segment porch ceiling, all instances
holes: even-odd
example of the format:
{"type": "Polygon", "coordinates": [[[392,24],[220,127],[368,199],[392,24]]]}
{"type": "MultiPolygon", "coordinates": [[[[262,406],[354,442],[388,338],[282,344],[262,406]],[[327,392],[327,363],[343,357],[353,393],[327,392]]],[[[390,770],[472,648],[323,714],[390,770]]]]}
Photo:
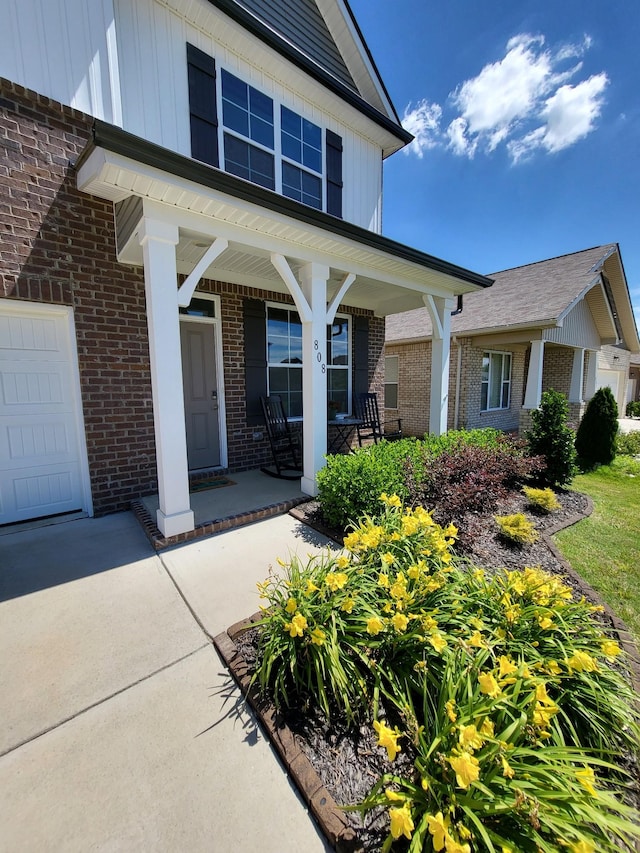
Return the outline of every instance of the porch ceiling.
{"type": "MultiPolygon", "coordinates": [[[[177,270],[188,275],[215,238],[227,239],[229,248],[204,272],[202,277],[287,293],[287,288],[270,261],[272,252],[286,256],[295,275],[303,264],[316,261],[330,267],[329,299],[338,289],[348,273],[357,275],[344,300],[345,304],[371,310],[380,316],[423,306],[423,295],[449,297],[490,286],[491,280],[265,190],[214,168],[162,149],[114,128],[101,126],[103,141],[99,135],[78,160],[78,189],[117,203],[133,196],[143,199],[138,215],[171,222],[178,227],[177,270]]],[[[141,266],[144,258],[133,226],[126,244],[119,246],[119,259],[124,263],[141,266]]]]}

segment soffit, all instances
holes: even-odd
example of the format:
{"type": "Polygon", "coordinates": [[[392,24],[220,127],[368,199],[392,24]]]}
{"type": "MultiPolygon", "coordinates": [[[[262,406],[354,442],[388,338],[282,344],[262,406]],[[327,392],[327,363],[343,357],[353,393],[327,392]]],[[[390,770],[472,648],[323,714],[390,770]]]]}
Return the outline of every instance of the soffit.
{"type": "MultiPolygon", "coordinates": [[[[145,214],[178,224],[180,238],[177,249],[178,270],[188,274],[215,237],[227,239],[230,246],[205,273],[204,277],[287,293],[285,286],[270,261],[271,252],[285,255],[295,273],[302,264],[313,261],[325,264],[331,269],[330,292],[337,289],[347,273],[358,276],[345,297],[345,304],[368,309],[381,316],[418,307],[427,293],[450,298],[489,285],[487,279],[340,221],[326,215],[317,214],[317,222],[331,224],[332,231],[249,201],[133,160],[111,151],[96,147],[79,161],[78,186],[83,191],[116,202],[134,195],[142,198],[145,214]],[[416,263],[402,255],[416,256],[416,263]]],[[[138,265],[143,263],[142,250],[134,235],[120,251],[121,262],[138,265]]],[[[274,206],[287,206],[314,220],[309,208],[275,197],[274,206]]],[[[262,195],[259,188],[248,185],[247,192],[262,195]]]]}

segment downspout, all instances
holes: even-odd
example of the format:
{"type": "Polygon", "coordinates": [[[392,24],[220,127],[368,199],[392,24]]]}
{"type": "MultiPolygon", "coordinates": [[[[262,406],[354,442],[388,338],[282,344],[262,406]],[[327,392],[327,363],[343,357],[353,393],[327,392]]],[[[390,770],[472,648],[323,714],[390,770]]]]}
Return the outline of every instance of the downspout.
{"type": "Polygon", "coordinates": [[[459,399],[460,395],[461,377],[462,351],[462,346],[456,335],[452,337],[452,341],[457,347],[457,356],[456,375],[455,392],[454,415],[454,430],[459,430],[459,412],[460,406],[459,399]]]}

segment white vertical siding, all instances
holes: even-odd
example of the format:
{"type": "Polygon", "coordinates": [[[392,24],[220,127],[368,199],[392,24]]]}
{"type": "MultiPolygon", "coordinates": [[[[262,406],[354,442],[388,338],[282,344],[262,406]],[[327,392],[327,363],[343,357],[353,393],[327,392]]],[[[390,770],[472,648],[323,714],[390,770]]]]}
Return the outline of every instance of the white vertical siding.
{"type": "Polygon", "coordinates": [[[117,65],[117,53],[114,35],[114,14],[112,0],[21,0],[2,4],[6,11],[0,31],[0,75],[46,96],[109,122],[120,123],[120,113],[117,65]]]}
{"type": "Polygon", "coordinates": [[[588,306],[583,298],[569,313],[564,320],[563,326],[545,330],[544,339],[550,342],[589,349],[598,349],[601,342],[592,316],[588,306]]]}
{"type": "MultiPolygon", "coordinates": [[[[312,103],[305,77],[301,72],[292,73],[289,63],[272,56],[273,71],[249,62],[228,44],[214,38],[217,11],[211,6],[209,12],[198,3],[198,27],[157,0],[114,0],[118,35],[118,49],[122,97],[123,126],[126,130],[186,156],[191,156],[190,139],[186,47],[187,41],[215,58],[217,70],[225,68],[273,98],[277,105],[284,104],[324,128],[328,128],[342,137],[344,150],[343,169],[343,215],[345,219],[374,231],[380,231],[381,179],[381,152],[378,146],[349,129],[344,122],[312,103]]],[[[256,39],[256,53],[265,49],[256,39]]]]}

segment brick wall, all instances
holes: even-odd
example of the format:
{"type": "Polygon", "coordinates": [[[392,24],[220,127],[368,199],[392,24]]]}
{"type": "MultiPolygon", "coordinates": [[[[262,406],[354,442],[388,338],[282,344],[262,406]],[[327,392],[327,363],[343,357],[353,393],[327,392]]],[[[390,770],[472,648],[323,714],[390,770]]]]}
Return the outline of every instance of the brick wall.
{"type": "Polygon", "coordinates": [[[570,391],[573,366],[574,349],[567,347],[554,347],[547,344],[544,350],[544,356],[542,390],[544,392],[552,389],[561,393],[568,397],[570,391]]]}
{"type": "MultiPolygon", "coordinates": [[[[143,272],[117,263],[112,203],[78,192],[73,164],[90,137],[92,118],[0,78],[0,251],[1,297],[72,306],[74,311],[82,398],[94,510],[97,515],[126,508],[132,500],[157,489],[152,403],[143,272]]],[[[198,290],[220,294],[221,300],[229,469],[237,471],[261,466],[271,458],[266,440],[254,441],[253,434],[262,428],[247,427],[244,393],[244,343],[242,323],[242,303],[244,296],[291,303],[286,295],[204,280],[198,290]]],[[[358,309],[341,308],[345,313],[369,315],[369,379],[371,389],[382,394],[384,321],[358,309]]]]}
{"type": "Polygon", "coordinates": [[[73,306],[94,511],[99,514],[127,507],[131,499],[155,489],[155,453],[143,281],[141,273],[116,262],[112,204],[77,192],[73,163],[90,137],[92,118],[4,80],[0,80],[0,271],[2,278],[0,293],[5,298],[73,306]]]}

